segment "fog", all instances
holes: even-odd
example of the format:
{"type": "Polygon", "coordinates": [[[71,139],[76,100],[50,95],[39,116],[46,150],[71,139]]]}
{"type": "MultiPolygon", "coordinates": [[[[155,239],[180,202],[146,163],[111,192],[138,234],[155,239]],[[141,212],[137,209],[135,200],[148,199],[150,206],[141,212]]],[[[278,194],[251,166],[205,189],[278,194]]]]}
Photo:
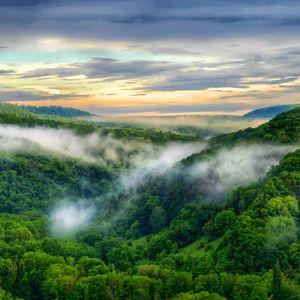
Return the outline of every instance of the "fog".
{"type": "Polygon", "coordinates": [[[198,179],[202,189],[209,200],[224,198],[226,192],[238,186],[253,183],[264,177],[271,167],[277,164],[283,156],[297,148],[297,145],[289,146],[284,146],[261,144],[252,144],[250,145],[241,145],[228,149],[224,148],[220,150],[210,159],[195,163],[190,167],[188,169],[188,175],[194,179],[198,179]]]}
{"type": "MultiPolygon", "coordinates": [[[[199,152],[205,148],[205,143],[173,143],[164,146],[160,146],[149,143],[143,143],[131,140],[127,141],[116,140],[113,136],[102,136],[99,132],[86,135],[77,135],[70,130],[64,129],[55,129],[39,127],[30,128],[26,128],[15,126],[0,125],[0,150],[9,153],[13,152],[18,153],[29,152],[31,153],[44,151],[56,154],[70,157],[106,165],[117,165],[121,164],[127,167],[126,171],[120,174],[116,186],[115,195],[134,192],[139,185],[146,182],[149,176],[155,176],[164,172],[170,168],[179,161],[196,152],[199,152]]],[[[89,222],[95,211],[95,207],[91,208],[90,206],[81,204],[65,204],[65,201],[57,201],[61,205],[54,208],[50,215],[51,229],[54,235],[69,233],[81,227],[89,222]]],[[[99,197],[106,198],[107,202],[112,195],[99,195],[99,197]]]]}
{"type": "Polygon", "coordinates": [[[78,229],[82,229],[86,225],[90,223],[95,215],[96,211],[94,206],[86,204],[80,202],[76,203],[66,203],[65,204],[63,200],[60,205],[54,208],[49,217],[51,226],[51,232],[55,235],[63,235],[71,233],[78,229]]]}
{"type": "MultiPolygon", "coordinates": [[[[177,163],[195,153],[199,153],[207,147],[207,143],[172,143],[162,146],[134,141],[126,141],[118,140],[112,136],[102,136],[99,132],[83,136],[66,129],[54,129],[38,127],[32,128],[0,125],[0,151],[12,152],[37,151],[49,151],[57,154],[76,158],[105,165],[122,164],[123,168],[114,184],[115,188],[114,195],[99,195],[99,198],[109,202],[111,197],[128,196],[133,195],[141,185],[145,185],[150,178],[173,174],[173,168],[177,163]]],[[[228,191],[238,186],[253,183],[264,177],[273,165],[277,164],[284,155],[296,149],[298,145],[288,146],[283,146],[263,144],[252,144],[250,145],[239,145],[232,148],[220,148],[210,159],[197,160],[190,166],[186,167],[180,166],[176,170],[189,177],[193,183],[192,188],[203,194],[208,201],[219,201],[223,199],[228,191]]],[[[80,228],[91,221],[94,215],[99,212],[94,205],[82,201],[74,203],[59,200],[57,205],[50,214],[51,229],[54,235],[59,235],[71,232],[80,228]]]]}
{"type": "Polygon", "coordinates": [[[215,134],[220,133],[226,133],[250,127],[256,127],[266,122],[266,119],[250,119],[244,118],[237,116],[209,116],[204,115],[200,116],[194,115],[182,115],[178,116],[165,116],[123,117],[101,117],[97,116],[87,117],[88,120],[92,120],[100,122],[112,122],[118,124],[140,125],[145,126],[175,130],[179,130],[187,129],[187,127],[191,127],[195,130],[208,131],[212,134],[214,132],[215,134]]]}
{"type": "Polygon", "coordinates": [[[150,156],[146,157],[139,156],[135,161],[130,169],[126,172],[120,176],[120,184],[122,188],[123,192],[127,192],[131,190],[135,190],[140,184],[144,184],[150,176],[157,176],[161,175],[169,169],[173,167],[176,163],[189,156],[195,153],[201,152],[207,145],[204,143],[197,143],[177,144],[173,143],[165,147],[154,152],[150,156]]]}
{"type": "Polygon", "coordinates": [[[125,160],[129,160],[129,158],[138,152],[146,154],[154,152],[154,146],[139,142],[129,141],[127,142],[115,139],[110,135],[103,136],[99,133],[95,133],[82,136],[77,135],[70,130],[64,129],[55,129],[39,127],[30,128],[26,128],[15,126],[10,126],[0,125],[0,151],[17,152],[45,150],[91,162],[97,162],[104,165],[111,164],[119,164],[125,160]]]}

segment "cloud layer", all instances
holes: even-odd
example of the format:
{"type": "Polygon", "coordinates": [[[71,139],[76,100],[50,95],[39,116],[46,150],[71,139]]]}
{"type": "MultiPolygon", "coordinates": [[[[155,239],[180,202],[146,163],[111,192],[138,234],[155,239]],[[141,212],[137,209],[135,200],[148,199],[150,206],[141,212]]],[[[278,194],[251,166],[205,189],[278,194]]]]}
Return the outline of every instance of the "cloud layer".
{"type": "Polygon", "coordinates": [[[192,110],[205,110],[205,106],[196,106],[202,104],[219,104],[225,102],[234,108],[234,104],[240,103],[246,111],[250,104],[255,107],[285,102],[299,102],[300,90],[299,67],[300,45],[298,37],[300,22],[300,3],[295,0],[214,1],[146,0],[79,0],[71,1],[45,0],[5,0],[0,2],[0,33],[1,37],[0,56],[0,80],[5,82],[5,87],[0,87],[0,101],[39,101],[43,104],[55,102],[85,107],[137,107],[147,110],[151,105],[182,109],[190,104],[192,110]],[[57,90],[55,96],[49,91],[57,90]]]}
{"type": "Polygon", "coordinates": [[[196,163],[187,170],[187,172],[194,180],[198,181],[201,190],[208,199],[213,200],[224,199],[227,191],[239,186],[254,183],[263,178],[272,166],[276,165],[284,155],[297,149],[298,145],[288,146],[279,146],[264,144],[254,144],[250,145],[242,145],[229,149],[224,148],[217,152],[217,154],[210,159],[196,163]]]}
{"type": "Polygon", "coordinates": [[[79,229],[81,229],[86,225],[90,223],[96,212],[93,206],[82,203],[79,200],[78,203],[62,203],[58,206],[54,208],[50,214],[49,218],[51,225],[51,230],[54,235],[63,235],[68,234],[74,232],[79,229]]]}
{"type": "Polygon", "coordinates": [[[109,135],[103,136],[99,133],[95,133],[83,136],[79,136],[69,130],[61,129],[54,129],[38,127],[30,128],[26,128],[15,126],[0,125],[0,150],[10,152],[37,151],[43,150],[52,152],[56,154],[63,155],[88,161],[95,162],[106,165],[117,165],[121,163],[128,163],[133,155],[136,153],[147,155],[146,154],[153,151],[154,146],[152,147],[149,145],[138,142],[129,142],[118,140],[109,135]]]}

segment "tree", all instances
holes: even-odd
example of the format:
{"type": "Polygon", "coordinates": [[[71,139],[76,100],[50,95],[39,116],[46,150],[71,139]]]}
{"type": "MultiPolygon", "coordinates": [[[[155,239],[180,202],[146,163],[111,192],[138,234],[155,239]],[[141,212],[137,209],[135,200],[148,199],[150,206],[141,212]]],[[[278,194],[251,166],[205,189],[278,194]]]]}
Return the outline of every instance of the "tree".
{"type": "Polygon", "coordinates": [[[11,259],[0,258],[0,286],[7,291],[13,292],[13,287],[15,283],[17,275],[17,268],[15,262],[11,259]]]}
{"type": "Polygon", "coordinates": [[[282,297],[282,276],[280,268],[279,262],[277,261],[273,268],[273,272],[272,287],[272,300],[280,300],[284,299],[282,297]]]}
{"type": "Polygon", "coordinates": [[[166,220],[165,211],[163,207],[159,206],[155,206],[152,210],[150,218],[151,229],[153,233],[157,233],[158,232],[166,226],[166,220]]]}
{"type": "Polygon", "coordinates": [[[135,254],[133,249],[125,245],[123,245],[118,248],[112,248],[110,252],[108,254],[108,259],[109,263],[114,265],[118,270],[122,271],[126,271],[131,268],[132,268],[135,262],[135,254]]]}
{"type": "Polygon", "coordinates": [[[77,268],[80,270],[81,274],[88,276],[102,274],[108,273],[109,272],[109,268],[106,266],[102,260],[96,258],[84,257],[83,257],[78,261],[77,268]]]}
{"type": "Polygon", "coordinates": [[[298,202],[296,198],[291,196],[288,196],[284,197],[275,197],[269,200],[266,205],[265,212],[268,216],[290,216],[297,217],[297,216],[299,212],[298,206],[298,202]]]}

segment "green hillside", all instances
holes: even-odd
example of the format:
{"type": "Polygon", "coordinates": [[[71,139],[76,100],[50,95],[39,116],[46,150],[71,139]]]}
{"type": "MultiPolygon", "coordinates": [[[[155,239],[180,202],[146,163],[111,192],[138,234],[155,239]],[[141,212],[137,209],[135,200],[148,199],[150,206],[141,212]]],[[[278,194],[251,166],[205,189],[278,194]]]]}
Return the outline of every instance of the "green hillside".
{"type": "Polygon", "coordinates": [[[250,128],[232,133],[227,134],[216,137],[211,140],[212,145],[235,144],[245,142],[263,142],[286,143],[291,143],[299,141],[300,131],[300,126],[299,122],[300,114],[300,108],[296,108],[290,111],[285,112],[277,116],[271,120],[267,123],[263,124],[256,128],[250,128]]]}
{"type": "Polygon", "coordinates": [[[89,116],[92,115],[88,112],[70,107],[52,106],[22,106],[22,108],[34,113],[47,115],[64,117],[68,118],[79,117],[89,116]]]}
{"type": "Polygon", "coordinates": [[[91,122],[57,116],[52,116],[44,114],[28,111],[26,107],[19,107],[14,105],[4,104],[0,104],[0,124],[15,125],[25,127],[32,127],[39,126],[53,128],[60,128],[69,129],[73,131],[77,134],[83,135],[97,132],[102,135],[112,135],[119,139],[134,139],[134,140],[138,139],[143,142],[149,142],[158,144],[162,144],[170,142],[189,142],[200,141],[202,137],[186,135],[167,130],[161,130],[153,128],[131,127],[126,128],[104,127],[101,123],[91,122]]]}
{"type": "Polygon", "coordinates": [[[60,158],[46,153],[34,154],[15,154],[7,156],[5,153],[0,153],[0,211],[10,213],[38,210],[45,212],[49,211],[50,207],[60,200],[69,198],[78,199],[84,198],[89,199],[95,198],[101,193],[110,188],[110,183],[113,177],[112,171],[102,166],[64,157],[60,158]]]}
{"type": "Polygon", "coordinates": [[[104,145],[99,154],[91,151],[95,159],[90,161],[49,150],[25,138],[15,138],[8,143],[23,142],[26,147],[9,150],[2,145],[0,154],[0,299],[165,299],[217,300],[272,299],[300,299],[300,246],[299,235],[300,165],[300,152],[296,145],[300,136],[300,108],[283,113],[265,124],[258,127],[216,137],[211,140],[206,149],[185,159],[179,158],[172,164],[167,161],[177,155],[178,148],[161,156],[157,148],[182,145],[191,146],[190,142],[198,142],[202,139],[172,132],[140,127],[126,128],[103,128],[99,124],[58,117],[37,114],[16,106],[0,105],[0,124],[5,125],[16,125],[26,129],[34,127],[68,129],[79,139],[78,147],[83,147],[81,138],[93,133],[104,135],[122,145],[130,156],[124,164],[108,165],[97,159],[104,153],[110,157],[111,143],[104,145]],[[153,145],[154,158],[158,159],[158,165],[154,164],[153,159],[148,160],[148,151],[143,158],[138,155],[146,146],[153,145]],[[238,179],[253,170],[253,176],[242,185],[238,179]],[[80,224],[76,230],[66,231],[73,222],[80,224]],[[228,185],[228,180],[237,172],[234,183],[228,185]],[[62,206],[62,213],[55,218],[55,214],[62,206]],[[92,217],[85,220],[88,211],[92,217]],[[259,168],[251,170],[252,164],[259,168]],[[234,160],[240,154],[241,160],[234,160]],[[81,208],[72,216],[77,207],[81,208]],[[225,184],[220,189],[220,182],[225,184]]]}
{"type": "Polygon", "coordinates": [[[42,126],[46,127],[55,128],[63,128],[75,130],[78,134],[79,133],[85,134],[94,132],[98,125],[87,122],[65,118],[34,113],[27,110],[25,108],[7,104],[0,104],[0,124],[18,125],[24,127],[42,126]]]}

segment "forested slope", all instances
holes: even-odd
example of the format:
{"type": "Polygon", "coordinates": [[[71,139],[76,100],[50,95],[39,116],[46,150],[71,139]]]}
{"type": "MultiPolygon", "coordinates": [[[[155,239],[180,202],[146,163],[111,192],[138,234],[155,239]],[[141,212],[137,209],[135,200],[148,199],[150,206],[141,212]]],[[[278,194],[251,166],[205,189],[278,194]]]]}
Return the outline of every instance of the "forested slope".
{"type": "MultiPolygon", "coordinates": [[[[99,161],[74,158],[37,147],[35,151],[30,148],[8,151],[2,148],[0,159],[0,299],[209,299],[214,300],[235,299],[300,299],[300,251],[299,228],[300,172],[300,151],[297,146],[300,128],[300,109],[294,109],[255,129],[250,129],[214,138],[204,150],[165,168],[163,162],[176,154],[179,148],[164,155],[157,166],[143,158],[140,164],[133,160],[121,165],[104,165],[99,161]],[[63,234],[63,225],[60,232],[53,231],[53,210],[60,205],[78,205],[83,208],[77,216],[79,220],[86,210],[94,212],[91,219],[76,230],[63,234]],[[136,174],[136,167],[141,165],[141,171],[136,174]],[[126,190],[124,182],[130,187],[126,190]]],[[[28,127],[41,126],[74,129],[81,136],[98,130],[97,125],[78,121],[38,116],[9,105],[0,115],[1,123],[28,127]]],[[[149,138],[150,132],[121,128],[112,135],[118,140],[151,141],[160,147],[167,143],[191,141],[184,138],[177,139],[169,133],[160,132],[149,138]]],[[[62,210],[68,215],[71,210],[62,210]]]]}
{"type": "Polygon", "coordinates": [[[201,140],[201,137],[196,137],[182,134],[166,130],[164,131],[158,129],[137,127],[118,128],[114,127],[104,127],[101,123],[85,121],[63,117],[56,115],[53,116],[46,114],[35,113],[35,109],[30,111],[25,108],[7,104],[0,104],[0,124],[13,125],[25,127],[34,127],[38,126],[50,128],[62,128],[71,130],[80,135],[90,134],[96,132],[103,135],[112,135],[119,139],[127,139],[139,140],[153,143],[162,144],[169,142],[192,142],[201,140]]]}
{"type": "Polygon", "coordinates": [[[48,115],[54,116],[58,116],[70,118],[79,117],[89,116],[92,115],[88,112],[70,107],[52,106],[22,106],[22,108],[34,113],[48,115]]]}
{"type": "Polygon", "coordinates": [[[298,107],[290,111],[285,112],[275,117],[275,118],[264,124],[263,124],[256,128],[250,128],[232,133],[224,135],[219,136],[212,139],[212,145],[222,145],[239,143],[244,141],[251,142],[265,142],[286,143],[290,143],[299,141],[300,131],[300,126],[299,122],[300,114],[300,108],[298,107]]]}

